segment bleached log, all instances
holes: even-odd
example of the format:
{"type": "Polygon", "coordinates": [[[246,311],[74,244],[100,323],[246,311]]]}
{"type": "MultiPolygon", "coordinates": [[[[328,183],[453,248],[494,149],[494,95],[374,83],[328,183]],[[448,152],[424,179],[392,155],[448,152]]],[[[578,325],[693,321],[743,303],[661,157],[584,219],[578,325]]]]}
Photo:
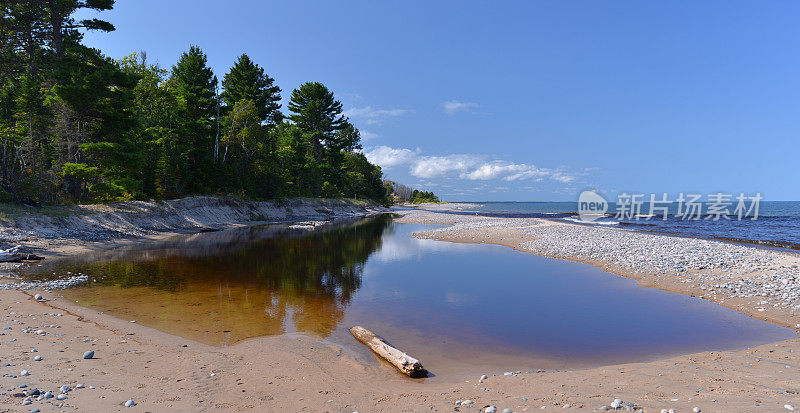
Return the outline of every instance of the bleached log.
{"type": "Polygon", "coordinates": [[[9,248],[4,250],[0,250],[0,262],[13,262],[20,261],[22,258],[20,254],[16,252],[21,249],[21,245],[17,245],[17,246],[9,248]]]}
{"type": "Polygon", "coordinates": [[[367,346],[376,354],[396,367],[403,373],[413,378],[426,377],[427,372],[418,360],[390,345],[381,338],[372,332],[360,326],[354,326],[348,330],[358,341],[367,346]]]}

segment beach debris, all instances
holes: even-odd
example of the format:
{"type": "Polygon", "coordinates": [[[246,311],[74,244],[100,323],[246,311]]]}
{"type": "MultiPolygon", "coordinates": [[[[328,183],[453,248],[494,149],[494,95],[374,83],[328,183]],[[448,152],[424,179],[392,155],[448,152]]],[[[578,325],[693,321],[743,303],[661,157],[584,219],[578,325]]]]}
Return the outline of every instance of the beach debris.
{"type": "Polygon", "coordinates": [[[84,359],[91,359],[94,357],[95,353],[93,350],[85,351],[82,357],[84,359]]]}
{"type": "Polygon", "coordinates": [[[136,404],[133,400],[129,400],[124,403],[125,408],[126,407],[132,407],[136,405],[136,404]]]}
{"type": "Polygon", "coordinates": [[[374,333],[360,326],[354,326],[348,330],[358,341],[367,346],[375,353],[398,368],[401,372],[413,378],[426,377],[427,372],[418,360],[390,345],[384,340],[374,333]]]}

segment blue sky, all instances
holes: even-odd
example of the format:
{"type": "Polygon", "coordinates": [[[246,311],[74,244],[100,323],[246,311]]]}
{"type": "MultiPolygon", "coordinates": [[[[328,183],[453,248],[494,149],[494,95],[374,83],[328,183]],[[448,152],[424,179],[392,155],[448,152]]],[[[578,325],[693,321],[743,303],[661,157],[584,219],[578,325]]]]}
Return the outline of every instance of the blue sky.
{"type": "Polygon", "coordinates": [[[800,200],[798,160],[800,128],[800,2],[684,1],[659,2],[625,1],[376,2],[372,1],[306,2],[171,0],[118,0],[114,10],[100,14],[118,28],[116,32],[87,34],[86,43],[116,58],[141,50],[164,67],[170,67],[191,43],[201,46],[220,80],[240,53],[246,53],[277,81],[286,97],[303,81],[321,81],[333,90],[364,137],[365,154],[383,167],[387,178],[442,195],[445,200],[506,200],[529,201],[575,200],[582,189],[597,189],[611,197],[620,192],[664,193],[761,192],[766,200],[800,200]]]}

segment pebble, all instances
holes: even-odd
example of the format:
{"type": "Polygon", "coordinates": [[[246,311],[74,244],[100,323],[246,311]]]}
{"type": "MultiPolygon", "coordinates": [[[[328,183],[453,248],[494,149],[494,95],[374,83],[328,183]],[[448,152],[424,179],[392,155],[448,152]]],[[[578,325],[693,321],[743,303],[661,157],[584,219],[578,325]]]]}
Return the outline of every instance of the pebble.
{"type": "Polygon", "coordinates": [[[65,394],[58,394],[60,395],[56,396],[56,399],[60,400],[64,400],[68,398],[67,397],[65,394]]]}
{"type": "Polygon", "coordinates": [[[40,294],[37,294],[33,297],[37,300],[42,300],[43,298],[44,297],[40,294]]]}
{"type": "Polygon", "coordinates": [[[698,407],[694,407],[693,409],[693,413],[700,413],[701,411],[702,410],[698,407]]]}
{"type": "Polygon", "coordinates": [[[87,351],[82,355],[83,359],[92,359],[94,356],[95,352],[92,350],[88,351],[87,351]]]}
{"type": "Polygon", "coordinates": [[[36,361],[41,361],[42,359],[43,358],[39,355],[38,355],[33,358],[35,362],[36,361]]]}
{"type": "Polygon", "coordinates": [[[513,413],[511,409],[510,408],[506,408],[502,410],[502,413],[513,413]]]}
{"type": "Polygon", "coordinates": [[[31,373],[27,370],[22,370],[20,373],[21,376],[27,376],[31,373]]]}
{"type": "Polygon", "coordinates": [[[133,400],[129,400],[124,403],[125,408],[126,407],[131,407],[136,405],[136,404],[133,400]]]}
{"type": "Polygon", "coordinates": [[[496,413],[497,409],[495,406],[489,406],[484,409],[484,413],[496,413]]]}
{"type": "Polygon", "coordinates": [[[795,411],[795,409],[792,405],[788,404],[786,404],[785,403],[784,408],[790,411],[795,411]]]}

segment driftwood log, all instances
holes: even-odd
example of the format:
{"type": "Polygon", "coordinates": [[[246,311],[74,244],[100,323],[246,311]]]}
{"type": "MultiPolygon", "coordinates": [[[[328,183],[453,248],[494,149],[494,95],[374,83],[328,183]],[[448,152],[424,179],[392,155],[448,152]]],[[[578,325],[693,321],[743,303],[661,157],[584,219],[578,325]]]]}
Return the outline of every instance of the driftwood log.
{"type": "Polygon", "coordinates": [[[358,341],[367,346],[376,354],[396,367],[403,373],[413,378],[426,377],[428,373],[418,360],[390,345],[381,338],[372,332],[360,326],[354,326],[348,330],[358,341]]]}
{"type": "Polygon", "coordinates": [[[41,260],[45,258],[32,254],[27,254],[19,252],[22,247],[18,245],[4,250],[0,249],[0,262],[20,262],[26,260],[41,260]]]}

